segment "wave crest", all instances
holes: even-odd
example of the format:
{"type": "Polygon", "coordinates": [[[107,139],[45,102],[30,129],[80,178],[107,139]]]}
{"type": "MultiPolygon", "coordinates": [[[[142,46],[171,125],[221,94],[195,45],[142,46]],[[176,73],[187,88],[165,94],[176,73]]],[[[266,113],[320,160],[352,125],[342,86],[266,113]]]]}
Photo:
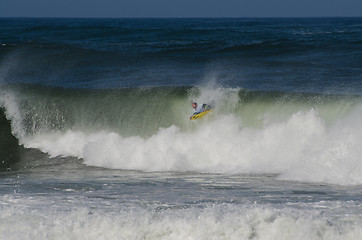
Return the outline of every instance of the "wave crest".
{"type": "Polygon", "coordinates": [[[88,91],[49,89],[45,94],[38,90],[19,91],[17,95],[2,95],[2,105],[5,109],[7,118],[11,120],[13,134],[18,137],[21,144],[28,148],[37,148],[53,157],[62,156],[69,156],[83,159],[86,165],[109,168],[148,171],[189,171],[232,174],[245,173],[261,174],[266,173],[278,174],[280,179],[332,183],[348,185],[362,184],[362,171],[360,143],[362,138],[362,107],[357,97],[346,98],[338,96],[333,97],[313,96],[303,94],[261,93],[239,89],[212,88],[148,88],[138,89],[88,91]],[[215,110],[203,119],[195,121],[187,120],[191,112],[190,104],[192,100],[215,103],[215,110]],[[62,124],[54,125],[60,119],[62,124]]]}

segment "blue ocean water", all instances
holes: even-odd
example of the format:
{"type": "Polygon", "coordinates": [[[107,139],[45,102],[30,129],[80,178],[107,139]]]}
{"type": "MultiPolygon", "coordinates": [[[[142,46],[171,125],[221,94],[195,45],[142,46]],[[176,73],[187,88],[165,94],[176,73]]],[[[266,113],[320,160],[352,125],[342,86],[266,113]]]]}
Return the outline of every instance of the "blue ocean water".
{"type": "Polygon", "coordinates": [[[333,18],[277,19],[103,19],[2,19],[0,25],[2,31],[1,42],[2,70],[10,72],[7,78],[8,82],[25,82],[65,87],[100,88],[116,88],[146,86],[193,86],[208,80],[209,75],[216,75],[221,86],[240,87],[250,89],[318,92],[325,90],[340,92],[361,91],[359,84],[361,73],[361,18],[333,18]],[[10,65],[18,64],[17,71],[12,71],[10,65]]]}
{"type": "Polygon", "coordinates": [[[87,239],[362,239],[361,191],[362,177],[362,122],[362,18],[251,18],[229,19],[86,19],[0,18],[0,239],[87,239]],[[214,105],[213,112],[196,121],[190,121],[192,101],[214,105]]]}

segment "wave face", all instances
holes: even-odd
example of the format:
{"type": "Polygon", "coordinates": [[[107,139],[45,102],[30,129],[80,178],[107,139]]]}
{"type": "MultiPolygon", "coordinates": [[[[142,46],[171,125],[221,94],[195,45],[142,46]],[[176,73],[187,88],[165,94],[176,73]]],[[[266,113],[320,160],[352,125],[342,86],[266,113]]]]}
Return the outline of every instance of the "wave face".
{"type": "Polygon", "coordinates": [[[11,128],[9,120],[7,120],[3,109],[1,107],[0,109],[0,153],[1,159],[0,166],[0,170],[6,170],[11,168],[19,159],[19,149],[20,147],[18,141],[15,137],[11,132],[11,128]]]}
{"type": "Polygon", "coordinates": [[[362,18],[251,19],[9,19],[0,19],[0,239],[94,239],[118,239],[362,239],[361,187],[362,183],[362,87],[361,83],[362,71],[362,18]],[[214,110],[201,119],[190,121],[192,101],[213,105],[214,110]]]}
{"type": "Polygon", "coordinates": [[[38,149],[52,156],[78,158],[89,166],[147,171],[189,171],[219,173],[273,173],[282,179],[349,184],[361,184],[360,148],[361,86],[361,18],[315,18],[311,19],[0,19],[0,31],[5,33],[0,38],[0,113],[2,169],[7,169],[22,160],[23,150],[38,149]],[[192,101],[214,105],[216,110],[199,121],[190,121],[192,101]]]}
{"type": "MultiPolygon", "coordinates": [[[[36,148],[52,156],[69,156],[83,159],[85,165],[108,168],[147,171],[188,171],[218,173],[267,173],[278,174],[280,179],[333,183],[347,185],[362,184],[361,142],[362,132],[362,107],[360,97],[336,95],[294,94],[279,92],[262,92],[238,89],[215,87],[167,87],[97,90],[79,90],[29,85],[11,85],[1,93],[0,102],[6,116],[11,122],[11,131],[25,148],[36,148]],[[191,101],[212,104],[216,109],[205,118],[191,122],[188,117],[192,114],[191,101]]],[[[8,125],[8,121],[3,121],[1,126],[8,125]]]]}

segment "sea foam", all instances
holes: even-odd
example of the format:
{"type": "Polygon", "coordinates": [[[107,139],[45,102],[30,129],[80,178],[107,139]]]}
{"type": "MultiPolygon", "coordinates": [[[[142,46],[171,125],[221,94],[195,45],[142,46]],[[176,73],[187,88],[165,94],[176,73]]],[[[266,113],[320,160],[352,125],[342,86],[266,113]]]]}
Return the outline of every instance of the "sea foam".
{"type": "MultiPolygon", "coordinates": [[[[155,211],[151,209],[141,208],[135,206],[121,209],[115,212],[103,212],[82,207],[68,211],[56,211],[51,208],[46,208],[36,211],[29,211],[26,207],[8,208],[1,209],[1,222],[0,235],[1,239],[19,239],[26,235],[28,239],[145,239],[228,239],[256,239],[260,240],[275,239],[285,240],[290,239],[326,239],[330,240],[347,239],[354,240],[361,239],[361,221],[360,217],[347,215],[338,217],[321,216],[321,212],[316,210],[293,210],[288,208],[280,209],[264,206],[239,206],[223,204],[202,208],[168,209],[160,211],[155,211]]],[[[17,204],[24,204],[21,199],[17,204]]]]}
{"type": "Polygon", "coordinates": [[[360,115],[360,106],[354,113],[330,126],[326,125],[315,109],[297,112],[284,121],[280,122],[267,123],[261,128],[244,127],[242,122],[236,115],[231,114],[209,120],[201,120],[193,130],[183,131],[175,126],[160,129],[157,133],[147,139],[139,136],[123,137],[119,133],[102,131],[94,133],[87,133],[68,130],[64,133],[60,132],[34,135],[23,138],[22,142],[26,147],[37,148],[53,156],[71,156],[84,159],[85,165],[116,169],[150,171],[190,171],[233,174],[240,173],[255,173],[259,174],[268,173],[278,174],[280,179],[317,182],[323,182],[347,185],[362,184],[362,163],[358,160],[362,154],[359,144],[362,133],[362,124],[355,121],[360,115]]]}
{"type": "MultiPolygon", "coordinates": [[[[329,183],[345,185],[362,185],[362,149],[360,148],[362,136],[362,105],[351,101],[334,101],[312,106],[304,96],[301,103],[280,102],[271,95],[256,95],[257,99],[249,98],[243,103],[238,89],[211,88],[194,92],[194,88],[190,89],[188,98],[181,101],[182,105],[193,100],[203,103],[215,103],[215,110],[204,118],[196,121],[189,121],[187,117],[178,124],[172,124],[168,127],[161,127],[148,137],[138,134],[124,135],[113,126],[105,126],[102,131],[98,127],[93,129],[88,126],[87,117],[74,116],[75,125],[58,129],[49,124],[39,128],[40,123],[28,119],[35,119],[39,114],[43,114],[46,120],[59,112],[58,102],[54,102],[55,114],[43,107],[38,107],[37,111],[21,109],[23,105],[15,93],[9,92],[1,92],[0,104],[5,110],[7,118],[10,119],[13,133],[25,147],[38,149],[54,157],[60,156],[81,158],[85,165],[115,169],[147,171],[192,171],[205,173],[242,174],[277,174],[279,179],[329,183]],[[258,125],[249,123],[254,121],[259,121],[258,125]],[[250,119],[248,113],[255,114],[250,119]],[[37,131],[25,131],[30,128],[37,131]],[[27,126],[29,122],[36,125],[27,126]],[[336,111],[333,107],[339,107],[336,111]]],[[[147,125],[147,119],[141,119],[140,126],[147,125]]],[[[157,121],[157,113],[152,120],[157,121]]],[[[157,122],[153,122],[153,129],[157,122]]],[[[108,119],[107,115],[101,117],[108,119]]],[[[21,97],[26,100],[26,95],[21,97]]]]}

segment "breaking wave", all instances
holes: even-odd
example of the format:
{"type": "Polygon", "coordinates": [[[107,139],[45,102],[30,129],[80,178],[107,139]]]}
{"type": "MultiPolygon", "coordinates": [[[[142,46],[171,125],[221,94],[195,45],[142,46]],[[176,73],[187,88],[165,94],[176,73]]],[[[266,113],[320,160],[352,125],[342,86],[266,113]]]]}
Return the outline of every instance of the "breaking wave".
{"type": "Polygon", "coordinates": [[[79,90],[27,85],[7,86],[6,91],[1,92],[1,106],[6,117],[11,123],[11,131],[23,147],[39,149],[52,157],[69,156],[83,159],[84,165],[129,170],[154,171],[188,171],[222,173],[269,173],[278,174],[279,179],[330,183],[346,185],[362,184],[361,140],[362,136],[362,108],[361,99],[356,96],[332,96],[312,94],[273,92],[261,92],[237,89],[214,87],[163,87],[103,90],[79,90]],[[192,110],[190,104],[193,101],[212,104],[216,109],[204,118],[196,121],[189,120],[192,110]]]}

